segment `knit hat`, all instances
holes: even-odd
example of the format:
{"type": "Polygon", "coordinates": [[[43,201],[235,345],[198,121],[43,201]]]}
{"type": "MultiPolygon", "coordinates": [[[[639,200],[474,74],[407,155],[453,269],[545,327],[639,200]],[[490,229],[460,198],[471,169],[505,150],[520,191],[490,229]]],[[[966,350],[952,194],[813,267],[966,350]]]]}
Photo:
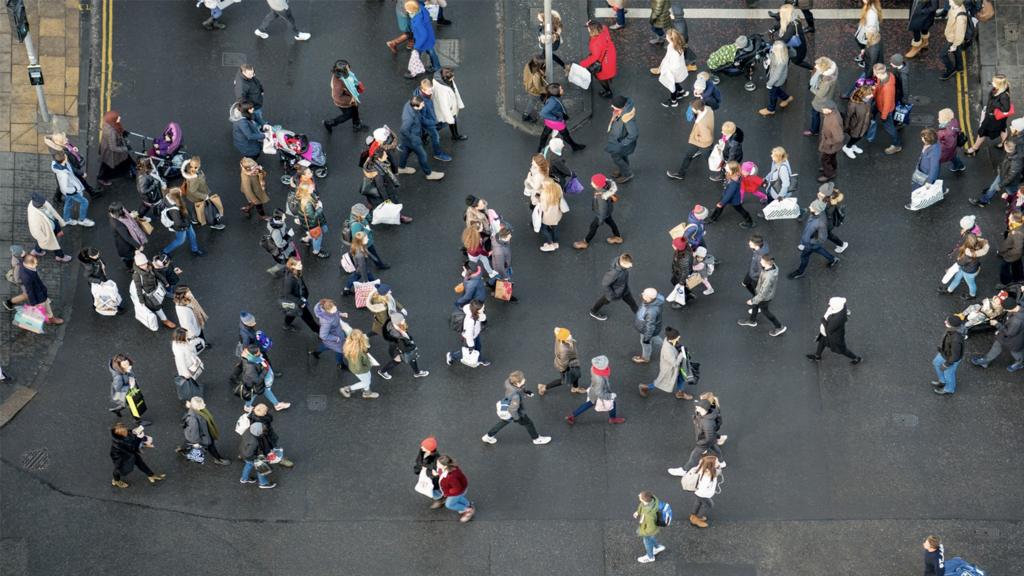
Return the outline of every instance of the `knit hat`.
{"type": "Polygon", "coordinates": [[[437,441],[435,437],[429,436],[421,441],[420,447],[431,452],[437,451],[437,441]]]}
{"type": "Polygon", "coordinates": [[[643,290],[641,295],[642,299],[652,301],[657,298],[658,294],[657,289],[650,287],[643,290]]]}
{"type": "Polygon", "coordinates": [[[149,263],[148,259],[144,253],[140,251],[134,253],[134,261],[135,265],[141,266],[149,263]]]}
{"type": "Polygon", "coordinates": [[[38,208],[42,208],[46,202],[45,197],[41,194],[37,192],[33,192],[31,195],[31,201],[32,205],[38,208]]]}
{"type": "Polygon", "coordinates": [[[698,77],[694,84],[694,93],[696,94],[701,93],[705,90],[707,86],[707,82],[705,79],[698,77]]]}
{"type": "Polygon", "coordinates": [[[192,410],[200,411],[206,408],[205,402],[203,398],[199,396],[193,396],[188,402],[189,408],[194,409],[192,410]]]}
{"type": "Polygon", "coordinates": [[[604,188],[607,184],[607,178],[603,173],[598,173],[593,175],[591,179],[591,183],[594,188],[604,188]]]}
{"type": "Polygon", "coordinates": [[[387,295],[391,291],[391,287],[387,284],[382,283],[377,285],[376,290],[378,294],[382,296],[387,295]]]}
{"type": "Polygon", "coordinates": [[[244,311],[240,313],[240,320],[244,325],[252,327],[256,325],[256,320],[254,315],[248,312],[244,311]]]}
{"type": "Polygon", "coordinates": [[[963,324],[963,320],[959,316],[955,315],[949,315],[945,321],[950,327],[957,328],[961,327],[963,324]]]}
{"type": "Polygon", "coordinates": [[[747,161],[742,163],[741,168],[742,173],[750,175],[756,174],[758,169],[756,164],[751,161],[747,161]]]}
{"type": "Polygon", "coordinates": [[[695,256],[702,258],[706,257],[707,253],[707,248],[703,246],[699,246],[694,252],[695,256]]]}
{"type": "Polygon", "coordinates": [[[745,49],[748,46],[749,42],[746,36],[738,36],[734,42],[735,47],[739,50],[745,49]]]}
{"type": "Polygon", "coordinates": [[[568,341],[571,337],[571,333],[567,328],[559,327],[554,327],[554,335],[556,339],[561,342],[568,341]]]}
{"type": "Polygon", "coordinates": [[[974,227],[976,220],[974,215],[966,215],[960,219],[959,224],[961,229],[969,229],[974,227]]]}
{"type": "Polygon", "coordinates": [[[903,54],[897,53],[891,56],[889,61],[891,66],[896,67],[903,66],[905,60],[903,54]]]}
{"type": "Polygon", "coordinates": [[[1005,298],[1002,303],[1004,310],[1010,310],[1018,306],[1018,301],[1014,296],[1010,295],[1005,298]]]}
{"type": "Polygon", "coordinates": [[[707,400],[702,399],[695,402],[695,407],[703,408],[706,412],[710,412],[711,408],[711,403],[707,400]]]}
{"type": "Polygon", "coordinates": [[[373,139],[380,143],[384,143],[390,135],[390,129],[382,127],[374,130],[372,134],[373,135],[373,139]]]}
{"type": "Polygon", "coordinates": [[[672,244],[673,248],[677,251],[682,251],[686,249],[687,245],[687,241],[685,237],[681,236],[672,240],[672,244]]]}
{"type": "Polygon", "coordinates": [[[699,204],[694,206],[692,213],[695,217],[700,220],[705,220],[708,216],[708,212],[707,208],[699,204]]]}
{"type": "Polygon", "coordinates": [[[592,366],[591,371],[597,375],[607,377],[610,373],[610,365],[607,356],[601,355],[592,359],[591,364],[592,366]]]}
{"type": "Polygon", "coordinates": [[[552,138],[548,143],[548,148],[556,154],[561,154],[564,147],[564,141],[560,138],[552,138]]]}
{"type": "Polygon", "coordinates": [[[369,209],[362,203],[357,203],[352,206],[351,210],[351,214],[355,215],[361,218],[366,217],[369,213],[369,209]]]}
{"type": "Polygon", "coordinates": [[[812,212],[816,214],[820,214],[822,212],[826,209],[825,203],[820,200],[815,199],[810,205],[808,209],[812,212]]]}
{"type": "Polygon", "coordinates": [[[612,100],[611,106],[617,109],[622,109],[626,106],[627,102],[627,98],[621,95],[616,95],[612,100]]]}
{"type": "Polygon", "coordinates": [[[256,422],[251,424],[249,428],[249,432],[255,436],[261,436],[264,432],[264,426],[261,422],[256,422]]]}
{"type": "Polygon", "coordinates": [[[1012,131],[1020,133],[1020,132],[1024,132],[1024,117],[1019,117],[1010,122],[1010,126],[1012,131]]]}

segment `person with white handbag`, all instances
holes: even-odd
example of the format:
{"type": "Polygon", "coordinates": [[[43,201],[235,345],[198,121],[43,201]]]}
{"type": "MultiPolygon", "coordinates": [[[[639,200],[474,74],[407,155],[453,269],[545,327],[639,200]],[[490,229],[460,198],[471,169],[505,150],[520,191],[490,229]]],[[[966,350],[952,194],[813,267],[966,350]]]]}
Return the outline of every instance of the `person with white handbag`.
{"type": "Polygon", "coordinates": [[[713,505],[712,497],[720,492],[720,486],[722,479],[721,470],[727,465],[714,454],[709,454],[701,458],[697,471],[696,485],[694,490],[695,498],[694,509],[688,519],[693,526],[700,528],[708,528],[707,517],[713,505]]]}
{"type": "Polygon", "coordinates": [[[483,302],[478,300],[473,300],[461,307],[465,316],[463,322],[461,333],[462,347],[446,354],[446,364],[450,367],[453,361],[461,361],[464,365],[474,368],[481,366],[490,366],[490,361],[483,358],[482,353],[481,333],[483,328],[483,323],[487,318],[484,310],[485,306],[483,302]]]}
{"type": "Polygon", "coordinates": [[[608,424],[618,424],[625,423],[625,418],[617,416],[616,394],[612,392],[609,380],[611,370],[607,356],[602,355],[592,358],[590,374],[591,384],[587,391],[587,400],[574,410],[572,414],[565,418],[568,424],[573,425],[577,417],[593,407],[596,412],[608,412],[608,424]]]}
{"type": "Polygon", "coordinates": [[[437,439],[432,435],[421,441],[420,448],[417,453],[414,465],[414,473],[418,478],[415,490],[419,493],[431,499],[430,509],[439,509],[445,506],[445,499],[439,485],[439,476],[437,468],[437,463],[439,456],[437,439]]]}

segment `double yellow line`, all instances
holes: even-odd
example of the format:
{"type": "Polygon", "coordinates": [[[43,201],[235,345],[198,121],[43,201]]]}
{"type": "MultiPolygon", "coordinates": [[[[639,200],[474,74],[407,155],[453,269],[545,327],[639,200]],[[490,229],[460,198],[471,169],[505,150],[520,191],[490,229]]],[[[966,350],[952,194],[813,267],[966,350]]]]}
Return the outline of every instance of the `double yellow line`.
{"type": "Polygon", "coordinates": [[[967,138],[967,146],[973,146],[974,142],[974,138],[971,117],[969,94],[969,85],[966,73],[967,68],[966,55],[966,50],[960,49],[957,56],[961,59],[962,69],[955,74],[956,82],[958,115],[960,119],[961,130],[967,138]]]}
{"type": "Polygon", "coordinates": [[[102,0],[101,55],[101,78],[99,102],[101,115],[111,109],[112,75],[112,69],[113,65],[112,52],[113,10],[113,0],[102,0]]]}

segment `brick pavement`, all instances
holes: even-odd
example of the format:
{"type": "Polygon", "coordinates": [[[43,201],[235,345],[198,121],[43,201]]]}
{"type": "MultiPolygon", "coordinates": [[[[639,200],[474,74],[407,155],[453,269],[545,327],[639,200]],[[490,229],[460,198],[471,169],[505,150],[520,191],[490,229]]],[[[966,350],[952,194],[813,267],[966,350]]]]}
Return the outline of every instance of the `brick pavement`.
{"type": "Polygon", "coordinates": [[[1020,103],[1019,95],[1024,87],[1024,42],[1021,42],[1020,34],[1024,25],[1024,0],[999,0],[996,4],[996,14],[991,21],[979,23],[979,44],[980,76],[977,90],[971,95],[977,98],[974,108],[978,111],[984,104],[990,80],[995,73],[1007,74],[1011,87],[1011,92],[1020,103]]]}

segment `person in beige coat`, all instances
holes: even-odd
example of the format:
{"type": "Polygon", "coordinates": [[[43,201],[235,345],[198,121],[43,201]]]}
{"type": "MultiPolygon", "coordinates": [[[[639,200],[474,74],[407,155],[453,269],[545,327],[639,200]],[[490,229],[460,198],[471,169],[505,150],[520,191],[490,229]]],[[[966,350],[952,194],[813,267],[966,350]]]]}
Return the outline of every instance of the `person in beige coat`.
{"type": "Polygon", "coordinates": [[[126,140],[126,131],[121,124],[121,118],[118,112],[113,109],[104,114],[101,126],[101,135],[99,144],[100,154],[100,165],[96,181],[102,186],[110,186],[112,177],[125,176],[134,181],[135,176],[135,169],[126,140]]]}
{"type": "Polygon", "coordinates": [[[568,206],[563,206],[563,198],[561,186],[549,178],[544,183],[539,197],[539,201],[535,209],[540,211],[541,231],[546,239],[540,250],[544,252],[556,251],[559,247],[558,236],[558,225],[562,219],[563,211],[568,206]]]}
{"type": "Polygon", "coordinates": [[[684,388],[687,379],[682,375],[688,368],[686,351],[680,342],[681,336],[677,330],[668,326],[665,330],[665,337],[661,345],[659,361],[659,373],[653,382],[639,385],[638,390],[641,397],[647,397],[652,389],[656,388],[668,393],[673,393],[677,399],[686,400],[692,400],[693,396],[686,392],[684,388]]]}
{"type": "Polygon", "coordinates": [[[695,98],[690,105],[690,110],[693,114],[693,126],[691,130],[683,160],[677,172],[666,171],[666,176],[672,179],[683,180],[686,172],[692,160],[698,157],[708,150],[714,144],[715,124],[714,111],[704,103],[701,98],[695,98]]]}
{"type": "Polygon", "coordinates": [[[31,201],[27,208],[27,222],[30,233],[35,241],[35,246],[31,253],[37,256],[43,256],[48,251],[52,251],[57,261],[65,263],[71,260],[71,256],[64,253],[57,238],[63,236],[63,228],[66,224],[64,220],[43,196],[38,193],[32,193],[31,201]]]}
{"type": "Polygon", "coordinates": [[[226,226],[218,221],[214,222],[210,221],[210,216],[207,212],[207,203],[212,203],[215,211],[219,204],[219,197],[211,194],[205,177],[205,173],[201,167],[201,160],[199,156],[194,156],[182,163],[181,174],[184,179],[182,187],[185,194],[188,209],[192,214],[193,223],[198,222],[199,225],[206,225],[215,230],[223,230],[226,226]]]}
{"type": "Polygon", "coordinates": [[[270,220],[264,209],[264,204],[269,203],[270,199],[266,191],[266,173],[263,167],[251,158],[243,157],[240,162],[240,189],[249,204],[240,209],[246,216],[251,218],[251,212],[254,208],[262,221],[270,220]]]}
{"type": "Polygon", "coordinates": [[[835,178],[837,169],[837,155],[844,145],[845,135],[843,131],[843,122],[834,102],[828,101],[821,108],[822,122],[819,143],[821,174],[817,179],[821,183],[827,182],[835,178]]]}

